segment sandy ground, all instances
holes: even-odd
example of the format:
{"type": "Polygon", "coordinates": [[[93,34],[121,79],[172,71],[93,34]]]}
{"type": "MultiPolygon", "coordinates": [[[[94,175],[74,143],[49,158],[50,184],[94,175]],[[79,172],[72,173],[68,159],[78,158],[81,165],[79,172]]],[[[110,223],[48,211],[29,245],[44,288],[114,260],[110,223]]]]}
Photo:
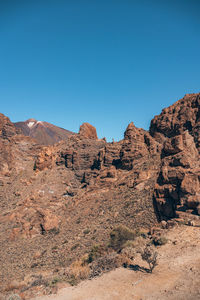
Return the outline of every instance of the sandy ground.
{"type": "MultiPolygon", "coordinates": [[[[76,287],[68,287],[60,290],[57,295],[44,296],[33,299],[36,300],[143,300],[150,299],[159,300],[163,299],[178,300],[196,300],[200,299],[200,228],[194,227],[182,226],[171,229],[165,233],[168,240],[167,244],[158,248],[158,265],[151,274],[144,272],[121,268],[117,269],[92,280],[83,281],[76,287]]],[[[138,258],[134,263],[147,268],[145,263],[138,258]]]]}

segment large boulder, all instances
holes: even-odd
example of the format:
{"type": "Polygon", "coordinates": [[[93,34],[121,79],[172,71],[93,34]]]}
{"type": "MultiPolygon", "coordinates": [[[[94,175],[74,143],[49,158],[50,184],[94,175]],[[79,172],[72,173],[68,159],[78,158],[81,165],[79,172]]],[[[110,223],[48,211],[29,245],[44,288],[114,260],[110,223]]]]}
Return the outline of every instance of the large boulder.
{"type": "Polygon", "coordinates": [[[79,131],[79,135],[84,138],[89,139],[98,139],[96,129],[95,127],[88,123],[83,123],[80,127],[79,131]]]}

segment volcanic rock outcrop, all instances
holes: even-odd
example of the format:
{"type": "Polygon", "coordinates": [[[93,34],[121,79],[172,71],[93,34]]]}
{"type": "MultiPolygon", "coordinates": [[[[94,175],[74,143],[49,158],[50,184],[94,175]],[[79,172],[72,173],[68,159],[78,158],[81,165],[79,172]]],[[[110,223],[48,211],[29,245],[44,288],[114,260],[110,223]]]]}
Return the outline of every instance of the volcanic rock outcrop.
{"type": "Polygon", "coordinates": [[[163,142],[167,138],[171,138],[177,136],[181,134],[187,130],[194,138],[197,149],[199,149],[200,144],[199,143],[199,138],[200,132],[199,134],[200,114],[200,94],[188,94],[184,96],[184,98],[179,100],[169,107],[162,110],[161,114],[157,116],[151,121],[150,128],[150,133],[155,139],[163,142]]]}
{"type": "Polygon", "coordinates": [[[0,138],[3,139],[8,139],[13,136],[17,134],[19,131],[18,132],[14,125],[10,120],[9,118],[0,113],[0,138]]]}
{"type": "Polygon", "coordinates": [[[79,131],[79,135],[84,138],[89,139],[97,139],[98,137],[97,138],[96,128],[90,124],[88,123],[83,123],[80,127],[79,131]]]}
{"type": "Polygon", "coordinates": [[[54,144],[48,140],[49,145],[42,146],[29,136],[30,132],[27,128],[35,128],[43,136],[45,126],[34,120],[28,120],[26,127],[13,125],[8,118],[0,114],[0,218],[1,222],[0,233],[0,242],[2,246],[0,250],[0,281],[10,280],[14,277],[23,278],[24,274],[34,271],[54,269],[59,270],[60,266],[67,267],[77,257],[81,257],[94,244],[105,243],[110,231],[115,226],[122,224],[132,228],[149,228],[161,220],[178,220],[188,218],[199,223],[200,207],[200,200],[199,127],[200,93],[186,96],[168,108],[164,109],[161,114],[152,120],[149,132],[135,127],[133,123],[129,124],[124,134],[124,139],[118,142],[107,143],[105,139],[98,139],[96,130],[92,125],[85,123],[80,126],[79,134],[71,134],[54,144]],[[41,255],[32,255],[39,252],[41,255]]]}
{"type": "Polygon", "coordinates": [[[158,210],[161,218],[163,217],[167,218],[179,216],[184,217],[186,211],[196,214],[199,214],[200,202],[199,177],[200,173],[199,156],[200,147],[199,149],[200,103],[200,94],[191,94],[186,96],[171,106],[163,110],[161,114],[153,119],[150,126],[150,132],[153,137],[163,145],[161,156],[162,160],[161,169],[157,182],[154,195],[158,210]]]}

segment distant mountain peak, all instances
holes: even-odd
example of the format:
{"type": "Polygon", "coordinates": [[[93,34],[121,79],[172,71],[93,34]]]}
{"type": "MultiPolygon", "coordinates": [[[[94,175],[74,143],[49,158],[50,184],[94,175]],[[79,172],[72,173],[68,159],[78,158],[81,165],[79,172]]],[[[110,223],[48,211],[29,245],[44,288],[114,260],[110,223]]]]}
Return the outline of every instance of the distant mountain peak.
{"type": "Polygon", "coordinates": [[[25,121],[14,123],[14,124],[16,128],[21,130],[24,135],[29,136],[35,139],[39,144],[46,145],[51,145],[56,143],[62,140],[67,140],[70,135],[74,134],[74,133],[65,129],[59,127],[47,122],[43,121],[39,121],[33,118],[31,118],[25,121]]]}
{"type": "Polygon", "coordinates": [[[25,123],[32,122],[37,122],[37,120],[33,118],[31,118],[27,120],[26,119],[25,123]]]}
{"type": "Polygon", "coordinates": [[[43,123],[40,121],[38,121],[32,118],[30,119],[29,119],[26,121],[25,122],[26,124],[30,129],[38,123],[43,123]]]}

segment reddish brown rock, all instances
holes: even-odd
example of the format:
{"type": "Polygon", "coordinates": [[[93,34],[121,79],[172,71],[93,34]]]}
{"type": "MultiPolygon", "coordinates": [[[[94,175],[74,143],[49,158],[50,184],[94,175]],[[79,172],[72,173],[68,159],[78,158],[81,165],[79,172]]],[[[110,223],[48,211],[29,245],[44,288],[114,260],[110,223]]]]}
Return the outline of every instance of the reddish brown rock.
{"type": "Polygon", "coordinates": [[[170,138],[181,134],[187,130],[194,138],[197,149],[199,150],[200,142],[199,124],[200,120],[200,93],[196,94],[187,94],[184,98],[179,100],[169,107],[162,110],[162,113],[154,118],[151,122],[150,129],[150,134],[158,140],[163,142],[166,137],[170,138]]]}
{"type": "Polygon", "coordinates": [[[20,131],[16,129],[14,125],[10,120],[9,118],[0,113],[0,138],[7,139],[8,139],[13,136],[19,133],[20,133],[20,131]]]}
{"type": "Polygon", "coordinates": [[[123,224],[131,228],[148,228],[155,225],[158,217],[172,223],[177,220],[184,222],[186,215],[193,221],[192,215],[198,221],[200,212],[199,193],[199,187],[200,171],[198,146],[199,102],[198,95],[190,95],[164,111],[152,121],[151,134],[145,130],[136,128],[133,123],[129,124],[122,141],[110,143],[97,139],[96,130],[90,125],[81,126],[80,133],[69,137],[67,141],[63,141],[53,146],[43,147],[37,145],[31,138],[16,134],[12,134],[9,126],[0,137],[0,209],[1,215],[0,242],[1,272],[8,282],[15,277],[23,277],[31,271],[39,273],[43,270],[60,269],[60,266],[68,267],[73,260],[80,257],[90,249],[94,243],[106,244],[112,227],[119,224],[123,224]]]}
{"type": "Polygon", "coordinates": [[[39,171],[47,169],[51,169],[55,163],[56,157],[56,148],[52,147],[54,146],[50,146],[48,147],[43,147],[41,151],[38,155],[33,167],[34,170],[39,170],[39,171]]]}
{"type": "Polygon", "coordinates": [[[27,238],[31,238],[37,235],[44,234],[52,231],[56,231],[59,229],[59,225],[60,221],[59,217],[52,213],[49,209],[45,209],[38,207],[34,207],[33,203],[29,200],[24,203],[25,205],[24,207],[16,209],[9,217],[10,218],[8,219],[18,226],[14,227],[10,235],[10,238],[13,239],[17,238],[18,236],[22,236],[27,238]]]}
{"type": "Polygon", "coordinates": [[[103,140],[89,139],[91,138],[84,139],[79,135],[75,136],[71,136],[66,144],[63,144],[58,158],[57,159],[57,165],[64,164],[66,168],[70,169],[76,172],[76,174],[81,174],[81,170],[83,172],[88,169],[95,169],[96,165],[95,166],[99,151],[105,147],[106,142],[103,140]]]}
{"type": "Polygon", "coordinates": [[[90,139],[98,139],[96,129],[95,127],[88,123],[83,123],[80,127],[79,131],[79,135],[83,138],[90,139]]]}
{"type": "Polygon", "coordinates": [[[124,138],[121,149],[120,154],[120,167],[121,169],[130,170],[133,168],[133,165],[136,160],[141,158],[146,157],[151,153],[152,154],[156,154],[159,150],[158,143],[153,140],[148,133],[141,129],[136,128],[132,121],[128,126],[124,134],[124,138]]]}
{"type": "Polygon", "coordinates": [[[41,217],[41,221],[40,226],[41,230],[45,230],[43,231],[48,232],[54,230],[58,230],[59,228],[59,224],[60,220],[59,220],[58,216],[54,215],[50,210],[44,209],[39,208],[37,211],[39,213],[39,217],[41,217]]]}
{"type": "MultiPolygon", "coordinates": [[[[198,193],[194,194],[196,195],[192,195],[187,198],[186,203],[188,207],[188,208],[195,209],[199,209],[200,203],[200,194],[198,193]]],[[[198,213],[199,215],[199,210],[198,213]]]]}
{"type": "Polygon", "coordinates": [[[197,174],[191,173],[186,173],[183,180],[182,180],[180,188],[182,193],[184,194],[188,194],[195,195],[199,190],[199,179],[197,174]]]}
{"type": "Polygon", "coordinates": [[[180,206],[185,210],[195,209],[198,205],[199,181],[199,174],[200,170],[199,157],[198,130],[197,130],[199,122],[200,94],[194,94],[190,95],[187,95],[168,108],[164,109],[161,114],[152,120],[150,128],[150,133],[159,141],[163,143],[162,158],[162,164],[160,174],[158,178],[158,186],[155,187],[155,199],[159,213],[163,216],[168,218],[176,215],[175,210],[180,206]]]}

